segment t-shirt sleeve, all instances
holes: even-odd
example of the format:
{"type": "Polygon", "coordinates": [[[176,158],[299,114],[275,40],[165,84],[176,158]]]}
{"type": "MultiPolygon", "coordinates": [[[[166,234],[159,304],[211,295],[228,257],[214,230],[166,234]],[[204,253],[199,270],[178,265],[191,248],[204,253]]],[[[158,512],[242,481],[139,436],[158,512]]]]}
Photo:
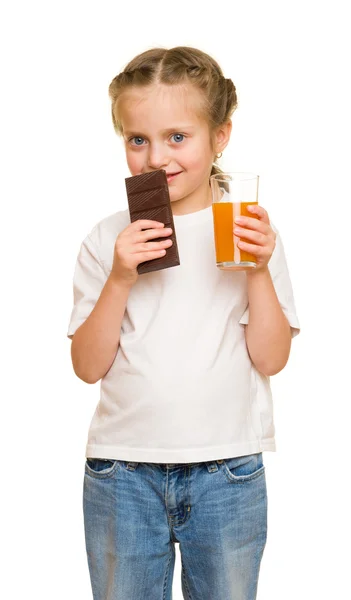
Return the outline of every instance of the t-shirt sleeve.
{"type": "MultiPolygon", "coordinates": [[[[279,233],[271,223],[272,227],[276,233],[276,245],[268,265],[276,293],[283,311],[291,327],[292,338],[300,332],[300,327],[296,311],[292,287],[285,255],[283,244],[279,233]]],[[[247,325],[249,321],[249,304],[239,322],[242,324],[247,325]]]]}
{"type": "Polygon", "coordinates": [[[73,280],[73,288],[74,304],[67,333],[68,337],[72,337],[79,327],[85,321],[92,311],[99,297],[107,279],[107,275],[104,270],[97,249],[89,236],[87,236],[81,245],[76,263],[73,280]]]}

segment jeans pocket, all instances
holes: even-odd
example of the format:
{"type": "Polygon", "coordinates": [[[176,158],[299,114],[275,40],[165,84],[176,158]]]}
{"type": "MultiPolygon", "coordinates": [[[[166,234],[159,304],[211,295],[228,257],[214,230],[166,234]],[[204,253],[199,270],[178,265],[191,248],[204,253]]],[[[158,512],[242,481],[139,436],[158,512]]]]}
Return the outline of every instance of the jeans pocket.
{"type": "Polygon", "coordinates": [[[262,452],[254,454],[231,458],[223,459],[224,470],[227,477],[231,482],[240,483],[251,481],[263,475],[266,467],[264,466],[262,452]]]}
{"type": "Polygon", "coordinates": [[[89,475],[98,478],[103,478],[111,476],[114,472],[118,463],[118,460],[112,459],[91,458],[86,458],[85,467],[85,472],[89,475]]]}

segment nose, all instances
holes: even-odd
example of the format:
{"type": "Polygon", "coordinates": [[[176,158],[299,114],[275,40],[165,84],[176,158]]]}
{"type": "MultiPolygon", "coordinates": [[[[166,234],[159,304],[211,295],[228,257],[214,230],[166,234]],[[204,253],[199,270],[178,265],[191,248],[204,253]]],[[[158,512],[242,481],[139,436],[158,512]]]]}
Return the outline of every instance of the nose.
{"type": "Polygon", "coordinates": [[[149,168],[157,170],[163,168],[169,164],[169,159],[167,151],[167,148],[161,145],[151,145],[151,143],[149,147],[148,160],[148,164],[149,168]]]}

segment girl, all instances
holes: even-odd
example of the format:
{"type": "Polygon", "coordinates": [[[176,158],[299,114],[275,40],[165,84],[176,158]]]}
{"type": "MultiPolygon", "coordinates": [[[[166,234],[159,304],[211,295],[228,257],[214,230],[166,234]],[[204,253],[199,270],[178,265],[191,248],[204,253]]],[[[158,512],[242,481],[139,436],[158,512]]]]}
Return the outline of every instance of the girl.
{"type": "Polygon", "coordinates": [[[86,451],[83,500],[86,546],[94,600],[171,600],[176,543],[180,543],[183,597],[188,600],[252,600],[256,597],[260,564],[266,541],[267,525],[267,496],[262,451],[276,449],[269,379],[287,364],[292,337],[299,329],[282,243],[265,210],[258,205],[251,210],[258,218],[242,218],[235,225],[235,234],[241,238],[240,247],[257,256],[257,268],[250,272],[224,272],[216,268],[209,176],[220,171],[214,162],[230,141],[231,117],[237,103],[235,86],[211,57],[193,48],[179,47],[171,49],[151,49],[134,58],[109,86],[115,131],[123,137],[128,166],[132,176],[164,168],[167,174],[181,265],[138,276],[137,265],[166,253],[172,242],[163,223],[143,219],[131,224],[128,209],[109,216],[96,225],[81,245],[74,276],[74,304],[68,334],[72,341],[72,365],[78,377],[89,384],[101,380],[101,396],[90,426],[86,451]]]}

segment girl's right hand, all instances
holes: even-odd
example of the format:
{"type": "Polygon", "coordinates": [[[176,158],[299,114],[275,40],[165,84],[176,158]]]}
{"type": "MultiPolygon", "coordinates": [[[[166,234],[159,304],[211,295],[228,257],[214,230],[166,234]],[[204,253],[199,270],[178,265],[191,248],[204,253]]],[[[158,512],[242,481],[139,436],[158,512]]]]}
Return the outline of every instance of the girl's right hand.
{"type": "Polygon", "coordinates": [[[143,262],[164,256],[166,249],[172,246],[172,240],[168,239],[158,242],[152,242],[153,238],[167,237],[171,235],[172,229],[168,228],[164,228],[164,224],[156,221],[148,220],[138,220],[127,226],[117,237],[114,249],[114,254],[112,270],[110,276],[118,281],[132,286],[136,281],[138,277],[137,266],[143,262]]]}

